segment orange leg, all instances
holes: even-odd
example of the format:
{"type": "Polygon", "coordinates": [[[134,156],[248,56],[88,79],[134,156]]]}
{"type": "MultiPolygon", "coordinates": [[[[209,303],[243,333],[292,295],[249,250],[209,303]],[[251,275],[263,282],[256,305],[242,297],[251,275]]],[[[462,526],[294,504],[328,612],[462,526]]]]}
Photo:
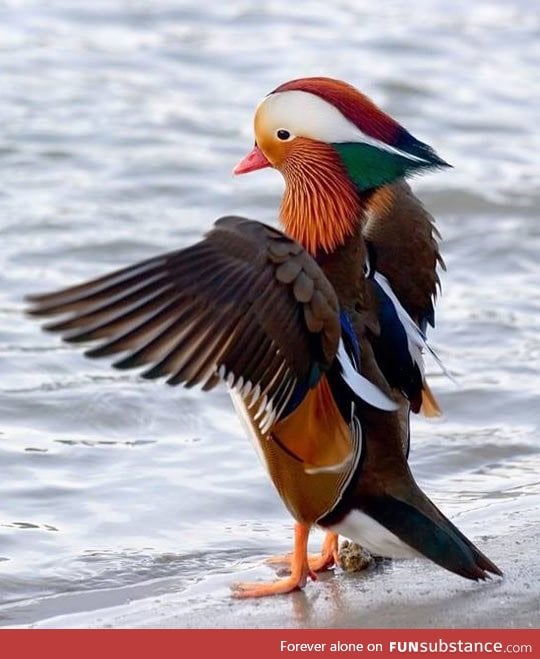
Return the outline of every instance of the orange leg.
{"type": "MultiPolygon", "coordinates": [[[[322,545],[320,554],[312,554],[308,555],[308,561],[309,569],[314,572],[319,572],[336,565],[340,565],[339,554],[339,542],[338,544],[339,535],[333,532],[327,531],[322,545]]],[[[289,569],[292,567],[293,555],[288,554],[281,556],[276,556],[269,558],[266,562],[271,565],[282,566],[289,569]]]]}
{"type": "Polygon", "coordinates": [[[240,598],[257,597],[261,597],[269,595],[282,594],[288,593],[302,588],[306,585],[308,577],[315,581],[317,578],[316,574],[310,569],[308,562],[307,549],[308,540],[310,529],[310,525],[296,523],[294,531],[294,548],[291,560],[291,572],[290,576],[271,583],[241,583],[232,585],[233,596],[240,598]]]}
{"type": "Polygon", "coordinates": [[[315,572],[324,570],[335,565],[340,566],[339,551],[339,535],[333,532],[327,531],[323,543],[321,550],[321,554],[318,556],[313,556],[313,562],[310,561],[310,568],[314,570],[315,572]]]}

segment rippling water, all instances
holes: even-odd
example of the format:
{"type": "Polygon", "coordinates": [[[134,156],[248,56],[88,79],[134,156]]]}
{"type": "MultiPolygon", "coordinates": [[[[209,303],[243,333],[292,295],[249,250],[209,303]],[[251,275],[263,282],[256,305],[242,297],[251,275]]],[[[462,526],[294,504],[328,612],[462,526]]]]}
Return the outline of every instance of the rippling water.
{"type": "Polygon", "coordinates": [[[285,0],[212,2],[95,0],[91,3],[0,1],[0,174],[0,376],[0,624],[23,624],[79,606],[54,595],[101,591],[102,604],[191,586],[206,572],[233,577],[243,564],[258,565],[266,554],[289,549],[290,520],[265,476],[222,391],[207,396],[140,380],[84,358],[22,316],[22,298],[26,293],[52,289],[195,240],[217,216],[235,211],[273,222],[283,184],[270,170],[233,181],[230,169],[250,146],[252,108],[265,93],[289,78],[322,73],[354,82],[456,167],[415,181],[415,188],[438,219],[447,266],[432,342],[460,383],[458,388],[434,372],[432,382],[447,414],[437,422],[414,419],[412,463],[416,477],[437,503],[473,537],[517,530],[540,522],[540,293],[540,144],[538,136],[540,14],[528,0],[500,2],[431,1],[378,3],[356,0],[292,3],[285,0]]]}

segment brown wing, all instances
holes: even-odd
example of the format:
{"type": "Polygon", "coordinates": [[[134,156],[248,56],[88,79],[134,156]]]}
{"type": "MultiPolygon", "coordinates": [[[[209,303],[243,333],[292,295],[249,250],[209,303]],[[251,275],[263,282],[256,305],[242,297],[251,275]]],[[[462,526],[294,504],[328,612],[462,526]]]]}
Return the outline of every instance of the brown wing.
{"type": "Polygon", "coordinates": [[[404,180],[378,189],[371,197],[367,210],[367,220],[364,230],[364,235],[371,245],[375,253],[375,268],[386,276],[394,292],[409,315],[425,330],[426,323],[434,324],[434,303],[440,282],[436,267],[445,268],[439,249],[438,242],[440,235],[434,224],[434,219],[404,180]]]}
{"type": "MultiPolygon", "coordinates": [[[[403,307],[424,333],[428,323],[434,326],[434,305],[440,281],[437,271],[438,266],[445,270],[445,265],[439,250],[440,235],[435,225],[435,220],[422,204],[405,181],[400,181],[376,190],[370,200],[367,210],[367,220],[363,233],[370,245],[374,256],[374,267],[387,278],[393,291],[403,307]]],[[[420,405],[425,416],[437,416],[441,414],[441,410],[424,377],[416,406],[420,405]]]]}
{"type": "Polygon", "coordinates": [[[98,357],[124,353],[114,366],[121,369],[150,365],[143,375],[148,378],[167,377],[170,384],[202,385],[204,389],[213,388],[221,378],[241,393],[249,405],[260,399],[260,411],[283,409],[298,381],[307,381],[315,362],[323,369],[329,367],[335,356],[340,336],[339,309],[335,292],[316,262],[299,244],[269,226],[239,217],[225,217],[218,220],[204,239],[193,246],[150,259],[99,278],[58,292],[29,297],[32,316],[64,316],[44,327],[48,330],[61,333],[67,342],[100,341],[98,345],[87,352],[87,356],[98,357]]]}

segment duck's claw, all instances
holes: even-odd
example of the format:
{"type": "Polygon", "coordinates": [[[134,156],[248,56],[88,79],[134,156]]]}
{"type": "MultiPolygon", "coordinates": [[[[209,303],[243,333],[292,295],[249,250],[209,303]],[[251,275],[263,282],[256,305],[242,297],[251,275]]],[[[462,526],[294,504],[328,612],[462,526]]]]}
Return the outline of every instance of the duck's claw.
{"type": "Polygon", "coordinates": [[[315,572],[325,570],[335,565],[340,566],[341,564],[339,554],[339,535],[333,532],[327,531],[321,548],[321,552],[319,556],[313,556],[313,563],[310,562],[310,568],[314,570],[315,572]]]}
{"type": "Polygon", "coordinates": [[[238,598],[250,598],[263,597],[272,595],[285,594],[301,589],[306,585],[308,576],[313,580],[317,580],[317,575],[309,570],[304,577],[300,579],[292,575],[274,582],[244,582],[232,584],[231,588],[233,597],[238,598]]]}
{"type": "MultiPolygon", "coordinates": [[[[320,554],[309,554],[307,558],[310,571],[317,573],[325,570],[334,566],[340,566],[339,549],[339,538],[338,534],[331,532],[327,532],[321,548],[320,554]]],[[[291,572],[291,568],[294,554],[290,554],[280,555],[268,558],[265,562],[270,565],[291,572]]]]}
{"type": "Polygon", "coordinates": [[[272,595],[289,593],[295,590],[302,589],[306,584],[308,579],[317,580],[317,576],[308,563],[307,546],[310,528],[309,524],[295,523],[295,529],[294,550],[287,562],[290,568],[290,576],[271,583],[238,583],[232,585],[233,596],[239,598],[262,597],[272,595]]]}

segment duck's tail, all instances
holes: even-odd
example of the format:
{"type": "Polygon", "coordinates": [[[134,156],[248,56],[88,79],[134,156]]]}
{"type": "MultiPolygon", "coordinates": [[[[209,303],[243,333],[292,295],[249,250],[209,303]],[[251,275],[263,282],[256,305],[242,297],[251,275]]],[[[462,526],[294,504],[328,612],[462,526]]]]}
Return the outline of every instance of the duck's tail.
{"type": "Polygon", "coordinates": [[[361,506],[332,528],[364,546],[373,553],[391,557],[424,556],[444,568],[466,578],[474,580],[486,580],[490,574],[502,576],[501,570],[488,558],[419,491],[413,500],[405,501],[389,494],[362,498],[361,506]]]}

